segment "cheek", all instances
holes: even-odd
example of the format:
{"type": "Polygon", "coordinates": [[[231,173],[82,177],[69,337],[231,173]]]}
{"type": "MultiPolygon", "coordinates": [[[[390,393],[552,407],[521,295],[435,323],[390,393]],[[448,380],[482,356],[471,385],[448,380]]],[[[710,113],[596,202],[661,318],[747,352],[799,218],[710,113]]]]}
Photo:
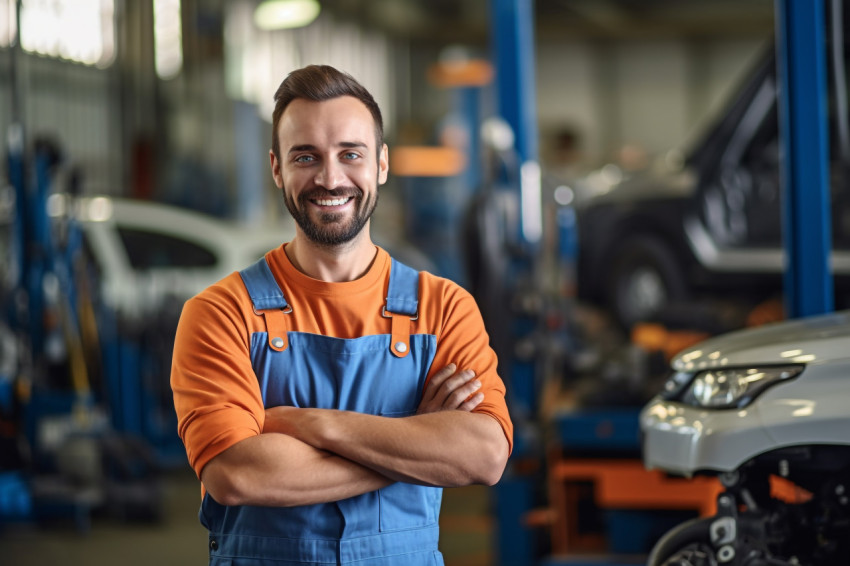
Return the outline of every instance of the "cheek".
{"type": "Polygon", "coordinates": [[[381,184],[384,180],[385,177],[379,169],[373,168],[365,168],[358,172],[355,179],[358,186],[363,187],[367,187],[374,186],[376,183],[381,184]]]}
{"type": "Polygon", "coordinates": [[[291,172],[287,172],[281,175],[282,185],[282,189],[291,194],[294,191],[298,190],[299,186],[303,186],[303,181],[302,176],[291,172]]]}

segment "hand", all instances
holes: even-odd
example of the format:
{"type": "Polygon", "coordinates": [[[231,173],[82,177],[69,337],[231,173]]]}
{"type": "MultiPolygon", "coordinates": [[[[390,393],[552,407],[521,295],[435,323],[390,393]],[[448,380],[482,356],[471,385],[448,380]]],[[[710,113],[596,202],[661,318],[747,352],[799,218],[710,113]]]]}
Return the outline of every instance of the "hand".
{"type": "Polygon", "coordinates": [[[457,371],[457,367],[453,362],[435,374],[425,388],[422,399],[417,410],[417,414],[423,414],[455,409],[470,412],[485,399],[483,393],[475,393],[482,385],[475,377],[475,373],[470,370],[457,371]]]}

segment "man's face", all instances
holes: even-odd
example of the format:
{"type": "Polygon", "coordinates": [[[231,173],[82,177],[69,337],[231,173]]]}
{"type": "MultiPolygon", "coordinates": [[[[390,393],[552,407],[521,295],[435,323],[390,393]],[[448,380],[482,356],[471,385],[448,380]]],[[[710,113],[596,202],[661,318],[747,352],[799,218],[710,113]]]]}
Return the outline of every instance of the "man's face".
{"type": "Polygon", "coordinates": [[[337,246],[351,241],[363,230],[376,206],[378,197],[377,187],[386,181],[388,168],[387,150],[386,145],[377,150],[373,118],[365,105],[355,98],[345,96],[321,102],[295,98],[288,106],[281,117],[277,132],[280,150],[280,159],[270,153],[272,171],[276,185],[283,190],[285,203],[302,233],[313,242],[328,247],[337,246]]]}

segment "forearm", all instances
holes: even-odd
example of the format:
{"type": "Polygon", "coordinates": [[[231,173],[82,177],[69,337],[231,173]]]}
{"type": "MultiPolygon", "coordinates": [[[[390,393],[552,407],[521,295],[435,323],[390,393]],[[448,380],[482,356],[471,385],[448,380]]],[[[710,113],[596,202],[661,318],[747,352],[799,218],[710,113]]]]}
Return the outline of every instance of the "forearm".
{"type": "Polygon", "coordinates": [[[285,507],[337,501],[379,489],[393,482],[374,470],[335,454],[320,450],[292,437],[276,433],[265,433],[239,442],[211,460],[202,470],[201,479],[209,494],[218,502],[225,505],[253,505],[285,507]]]}
{"type": "Polygon", "coordinates": [[[399,418],[388,418],[352,412],[312,409],[279,408],[267,411],[267,424],[270,418],[288,433],[311,445],[356,462],[394,480],[414,483],[452,487],[473,484],[493,484],[501,477],[508,455],[508,445],[501,427],[495,420],[486,415],[456,410],[399,418]]]}

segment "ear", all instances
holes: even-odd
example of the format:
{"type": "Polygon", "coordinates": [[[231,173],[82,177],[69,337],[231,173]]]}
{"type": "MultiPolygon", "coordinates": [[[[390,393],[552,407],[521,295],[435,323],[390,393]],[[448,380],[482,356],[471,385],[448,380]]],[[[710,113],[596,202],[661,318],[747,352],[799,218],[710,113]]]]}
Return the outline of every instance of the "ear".
{"type": "Polygon", "coordinates": [[[278,188],[281,189],[283,188],[283,182],[282,175],[280,167],[280,163],[272,150],[269,151],[271,169],[272,175],[275,183],[278,188]]]}
{"type": "Polygon", "coordinates": [[[381,185],[385,183],[387,179],[389,167],[388,162],[388,147],[386,143],[382,146],[378,163],[379,167],[378,184],[381,185]]]}

